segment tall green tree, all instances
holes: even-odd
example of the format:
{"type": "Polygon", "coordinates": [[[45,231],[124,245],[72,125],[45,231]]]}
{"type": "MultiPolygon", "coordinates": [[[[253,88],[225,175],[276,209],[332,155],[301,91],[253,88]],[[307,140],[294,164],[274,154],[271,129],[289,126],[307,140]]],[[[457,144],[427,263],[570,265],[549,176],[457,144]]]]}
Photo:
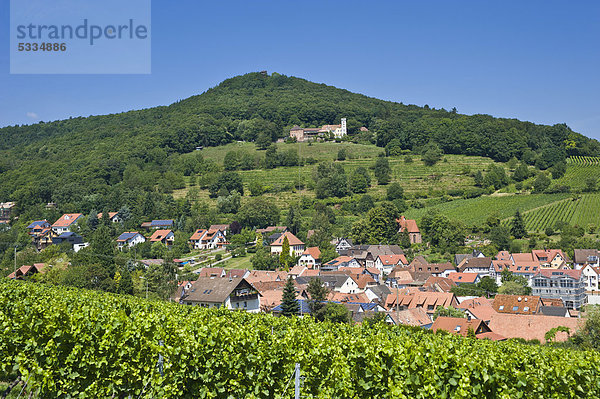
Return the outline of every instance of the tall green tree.
{"type": "Polygon", "coordinates": [[[282,245],[282,252],[280,253],[279,260],[280,264],[286,268],[286,270],[288,269],[293,262],[294,258],[291,256],[290,251],[290,246],[289,241],[287,236],[285,236],[282,245]]]}
{"type": "Polygon", "coordinates": [[[310,298],[308,303],[312,316],[319,320],[322,320],[321,310],[325,307],[327,299],[328,291],[322,282],[318,277],[313,277],[309,282],[307,289],[310,298]]]}
{"type": "Polygon", "coordinates": [[[526,230],[524,221],[518,209],[517,209],[514,216],[513,221],[512,219],[511,233],[516,239],[520,239],[526,236],[527,232],[526,230]]]}
{"type": "Polygon", "coordinates": [[[289,317],[293,316],[298,314],[300,310],[300,306],[296,299],[296,292],[293,279],[292,280],[291,275],[286,282],[283,292],[281,306],[283,315],[289,317]]]}
{"type": "Polygon", "coordinates": [[[376,178],[379,185],[386,185],[390,182],[391,178],[391,169],[387,158],[383,157],[378,157],[373,167],[374,173],[376,178]]]}

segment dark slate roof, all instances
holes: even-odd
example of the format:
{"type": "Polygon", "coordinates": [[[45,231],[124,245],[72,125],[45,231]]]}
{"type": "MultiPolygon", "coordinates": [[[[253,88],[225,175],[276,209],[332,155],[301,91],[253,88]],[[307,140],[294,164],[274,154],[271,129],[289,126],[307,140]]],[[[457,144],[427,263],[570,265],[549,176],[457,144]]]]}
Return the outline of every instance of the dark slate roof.
{"type": "Polygon", "coordinates": [[[379,298],[384,301],[391,292],[390,288],[386,285],[376,285],[378,286],[368,287],[369,291],[370,290],[379,298]]]}
{"type": "Polygon", "coordinates": [[[567,312],[568,312],[567,308],[563,307],[553,306],[540,306],[540,309],[539,313],[546,316],[553,316],[566,317],[567,312]]]}
{"type": "Polygon", "coordinates": [[[32,229],[39,226],[43,226],[47,225],[50,226],[49,222],[46,221],[46,220],[42,220],[40,221],[36,221],[32,222],[29,226],[25,227],[28,229],[32,229]]]}
{"type": "Polygon", "coordinates": [[[116,239],[119,241],[126,241],[131,239],[140,233],[134,232],[124,232],[116,239]]]}
{"type": "Polygon", "coordinates": [[[174,222],[173,220],[152,220],[150,225],[152,226],[150,227],[167,226],[172,226],[174,222]]]}
{"type": "MultiPolygon", "coordinates": [[[[310,308],[308,302],[304,300],[300,299],[296,299],[296,300],[300,305],[300,309],[302,314],[310,314],[310,308]]],[[[274,313],[281,313],[282,311],[282,306],[281,304],[272,309],[273,314],[274,313]]]]}
{"type": "Polygon", "coordinates": [[[182,298],[182,300],[187,301],[199,302],[222,303],[229,297],[234,290],[244,279],[241,277],[226,278],[222,277],[199,277],[192,285],[182,298]]]}

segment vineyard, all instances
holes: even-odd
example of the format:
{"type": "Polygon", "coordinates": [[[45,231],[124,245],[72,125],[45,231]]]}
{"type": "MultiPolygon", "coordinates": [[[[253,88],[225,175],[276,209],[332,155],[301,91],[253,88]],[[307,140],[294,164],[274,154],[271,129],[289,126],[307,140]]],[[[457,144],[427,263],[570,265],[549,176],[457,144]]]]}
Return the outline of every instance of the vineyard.
{"type": "Polygon", "coordinates": [[[406,213],[407,218],[419,219],[430,210],[435,209],[452,219],[459,220],[468,225],[485,223],[488,216],[493,212],[497,212],[500,218],[504,219],[512,217],[518,208],[522,212],[566,199],[571,195],[562,193],[560,194],[544,194],[522,195],[492,196],[485,196],[469,199],[459,199],[433,206],[419,209],[409,209],[406,213]]]}
{"type": "MultiPolygon", "coordinates": [[[[585,194],[574,197],[558,201],[523,213],[523,217],[527,231],[533,231],[542,232],[548,227],[554,227],[559,220],[575,226],[586,227],[590,225],[600,225],[600,194],[585,194]]],[[[511,220],[507,219],[502,223],[508,225],[511,220]]]]}
{"type": "Polygon", "coordinates": [[[267,314],[256,314],[192,307],[108,294],[9,281],[0,282],[0,380],[9,381],[19,375],[31,397],[49,398],[66,397],[93,398],[272,398],[293,397],[293,390],[286,389],[296,363],[300,364],[303,381],[300,394],[305,398],[474,398],[535,398],[600,397],[600,354],[596,352],[573,351],[545,346],[527,346],[513,342],[500,343],[433,333],[415,328],[337,325],[315,322],[310,318],[276,318],[267,314]]]}
{"type": "Polygon", "coordinates": [[[569,186],[573,189],[577,190],[581,190],[585,189],[585,183],[587,178],[600,176],[600,157],[589,157],[577,156],[575,157],[571,157],[567,159],[567,170],[564,176],[559,179],[556,183],[558,185],[562,185],[569,186]]]}
{"type": "Polygon", "coordinates": [[[567,163],[572,165],[585,166],[596,166],[600,165],[600,157],[579,156],[575,156],[567,159],[567,163]]]}

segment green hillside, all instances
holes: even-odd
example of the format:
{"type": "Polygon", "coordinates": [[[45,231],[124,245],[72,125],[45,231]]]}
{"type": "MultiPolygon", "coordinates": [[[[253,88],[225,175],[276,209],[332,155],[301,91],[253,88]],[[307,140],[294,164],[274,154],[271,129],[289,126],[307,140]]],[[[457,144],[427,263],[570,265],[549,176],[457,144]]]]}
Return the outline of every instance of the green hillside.
{"type": "Polygon", "coordinates": [[[60,211],[89,211],[93,209],[118,208],[126,204],[131,208],[151,196],[158,204],[155,211],[147,213],[147,217],[160,216],[169,209],[168,200],[161,195],[185,187],[188,176],[200,175],[212,170],[194,150],[198,146],[216,146],[236,141],[275,140],[286,135],[292,125],[315,126],[339,122],[340,117],[347,117],[350,135],[358,142],[373,143],[383,147],[416,151],[430,141],[437,143],[447,154],[475,155],[505,161],[514,156],[544,168],[563,159],[565,155],[588,156],[598,154],[599,143],[571,131],[566,125],[547,126],[484,115],[465,116],[454,111],[440,110],[379,100],[333,87],[279,74],[266,75],[252,73],[227,80],[204,93],[167,106],[102,116],[82,117],[27,126],[13,126],[0,129],[0,201],[17,201],[20,213],[39,213],[42,206],[48,202],[56,202],[60,211]],[[361,126],[368,127],[369,133],[358,133],[361,126]]]}
{"type": "Polygon", "coordinates": [[[0,344],[0,382],[14,381],[18,369],[27,385],[23,390],[30,397],[48,398],[67,397],[90,398],[130,397],[141,398],[289,398],[293,397],[293,386],[286,388],[293,374],[295,363],[299,363],[302,377],[301,396],[309,398],[385,398],[562,397],[598,397],[600,393],[598,364],[600,356],[597,351],[568,349],[547,345],[527,345],[515,342],[494,342],[416,328],[387,326],[383,324],[355,326],[349,324],[319,323],[310,317],[292,318],[189,306],[97,292],[10,281],[0,281],[0,325],[4,334],[0,344]]]}

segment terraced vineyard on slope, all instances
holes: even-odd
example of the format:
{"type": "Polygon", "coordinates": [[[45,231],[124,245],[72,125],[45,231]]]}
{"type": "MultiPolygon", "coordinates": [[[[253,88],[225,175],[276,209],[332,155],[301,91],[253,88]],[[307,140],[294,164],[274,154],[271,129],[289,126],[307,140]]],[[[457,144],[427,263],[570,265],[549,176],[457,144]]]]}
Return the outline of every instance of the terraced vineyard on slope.
{"type": "MultiPolygon", "coordinates": [[[[532,231],[542,232],[548,227],[554,227],[557,221],[563,221],[571,225],[576,225],[582,227],[587,227],[590,225],[600,226],[600,194],[584,194],[573,197],[557,201],[523,213],[523,218],[525,222],[527,230],[532,231]]],[[[503,224],[508,225],[510,222],[510,218],[503,221],[503,224]]]]}

